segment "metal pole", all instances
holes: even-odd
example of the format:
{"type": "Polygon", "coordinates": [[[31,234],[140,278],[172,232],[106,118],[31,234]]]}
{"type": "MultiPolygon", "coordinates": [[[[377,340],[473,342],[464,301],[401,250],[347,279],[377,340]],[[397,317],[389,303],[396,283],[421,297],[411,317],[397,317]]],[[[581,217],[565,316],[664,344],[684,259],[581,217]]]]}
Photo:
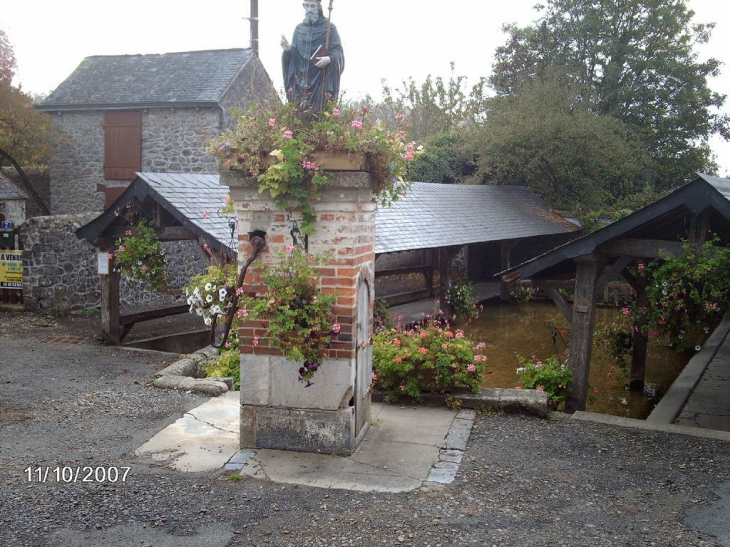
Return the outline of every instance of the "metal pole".
{"type": "Polygon", "coordinates": [[[259,44],[258,21],[259,21],[258,14],[258,0],[251,0],[250,5],[250,15],[249,19],[250,23],[250,47],[256,56],[259,57],[259,44]]]}

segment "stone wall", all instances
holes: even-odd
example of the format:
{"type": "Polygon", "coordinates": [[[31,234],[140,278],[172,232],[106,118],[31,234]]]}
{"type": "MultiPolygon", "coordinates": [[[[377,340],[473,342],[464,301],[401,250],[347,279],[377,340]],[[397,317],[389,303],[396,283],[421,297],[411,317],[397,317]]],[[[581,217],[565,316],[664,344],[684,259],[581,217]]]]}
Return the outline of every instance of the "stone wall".
{"type": "MultiPolygon", "coordinates": [[[[105,180],[104,175],[104,111],[68,112],[51,114],[54,122],[62,132],[63,138],[60,145],[55,149],[50,169],[51,187],[51,212],[55,215],[103,210],[105,195],[95,189],[97,184],[109,186],[127,186],[130,181],[105,180]]],[[[216,173],[217,169],[214,158],[205,151],[209,140],[218,133],[222,112],[216,108],[188,108],[170,109],[144,109],[142,119],[142,157],[141,170],[151,172],[175,172],[216,173]]]]}
{"type": "MultiPolygon", "coordinates": [[[[23,244],[23,287],[25,308],[31,310],[45,309],[58,312],[77,311],[99,307],[101,299],[100,286],[96,263],[97,249],[86,241],[76,238],[75,231],[96,217],[96,213],[39,217],[27,220],[21,227],[20,238],[23,244]]],[[[187,285],[192,276],[205,270],[207,261],[196,242],[164,242],[168,271],[172,277],[171,287],[179,289],[187,285]]],[[[120,290],[120,310],[124,313],[184,303],[185,299],[181,293],[174,295],[162,294],[149,290],[142,284],[131,281],[123,277],[120,290]]]]}

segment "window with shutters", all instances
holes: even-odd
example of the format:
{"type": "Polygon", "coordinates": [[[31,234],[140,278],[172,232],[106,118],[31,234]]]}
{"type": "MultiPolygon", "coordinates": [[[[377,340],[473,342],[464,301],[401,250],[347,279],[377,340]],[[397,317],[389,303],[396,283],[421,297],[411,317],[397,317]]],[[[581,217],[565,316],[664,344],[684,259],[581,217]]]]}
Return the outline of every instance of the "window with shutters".
{"type": "Polygon", "coordinates": [[[133,180],[136,172],[141,171],[141,130],[142,112],[110,112],[105,114],[104,127],[105,149],[104,168],[105,180],[133,180]]]}

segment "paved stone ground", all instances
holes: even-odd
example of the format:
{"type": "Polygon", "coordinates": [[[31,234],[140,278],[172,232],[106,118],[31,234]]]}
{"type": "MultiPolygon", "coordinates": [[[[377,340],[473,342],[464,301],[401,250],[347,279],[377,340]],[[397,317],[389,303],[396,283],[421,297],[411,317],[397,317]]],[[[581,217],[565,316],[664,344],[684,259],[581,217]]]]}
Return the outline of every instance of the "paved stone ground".
{"type": "Polygon", "coordinates": [[[730,546],[727,518],[730,502],[730,442],[553,417],[549,420],[511,415],[478,415],[455,482],[447,485],[434,485],[403,494],[367,493],[288,486],[250,479],[231,481],[226,472],[180,473],[132,453],[144,441],[207,399],[198,395],[150,388],[149,378],[172,360],[167,355],[104,347],[93,341],[94,326],[84,318],[60,320],[0,313],[0,546],[25,546],[345,546],[408,545],[421,547],[492,546],[730,546]],[[56,480],[56,468],[130,469],[125,481],[83,481],[83,476],[56,480]],[[80,344],[40,344],[48,336],[89,336],[80,344]]]}

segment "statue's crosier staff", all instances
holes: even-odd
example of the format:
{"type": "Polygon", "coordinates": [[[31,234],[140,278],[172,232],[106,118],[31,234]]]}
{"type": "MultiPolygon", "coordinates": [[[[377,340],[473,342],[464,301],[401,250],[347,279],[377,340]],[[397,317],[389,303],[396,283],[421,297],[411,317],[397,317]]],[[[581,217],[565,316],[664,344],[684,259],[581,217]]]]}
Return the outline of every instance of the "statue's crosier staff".
{"type": "MultiPolygon", "coordinates": [[[[327,28],[325,36],[324,53],[323,51],[322,56],[329,56],[330,33],[331,29],[331,15],[333,7],[333,0],[330,0],[328,8],[328,17],[327,28]]],[[[323,68],[322,76],[321,103],[321,110],[324,110],[326,105],[326,92],[328,77],[328,72],[329,64],[323,68]]]]}

